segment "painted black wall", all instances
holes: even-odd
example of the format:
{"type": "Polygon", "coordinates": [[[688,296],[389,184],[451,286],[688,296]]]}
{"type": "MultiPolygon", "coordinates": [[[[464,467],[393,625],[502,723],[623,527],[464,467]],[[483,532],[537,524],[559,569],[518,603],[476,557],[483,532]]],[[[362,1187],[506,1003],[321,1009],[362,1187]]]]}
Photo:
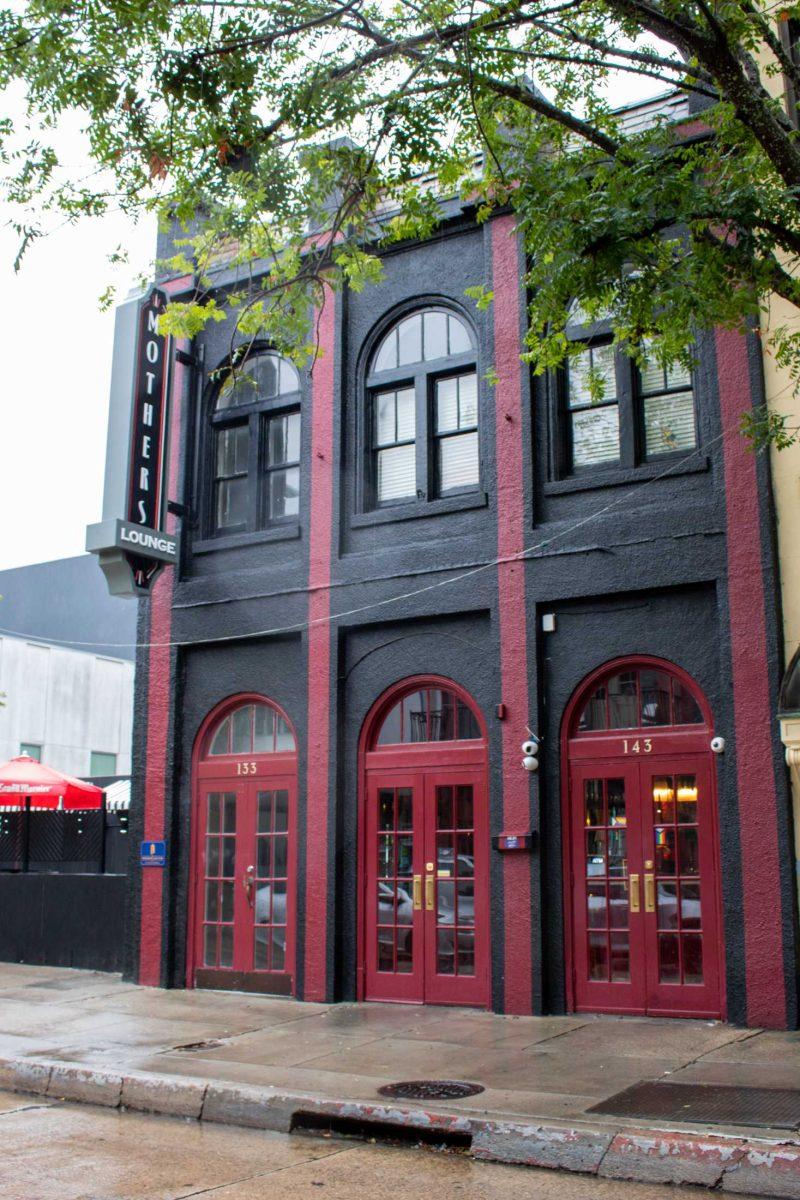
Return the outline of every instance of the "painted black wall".
{"type": "MultiPolygon", "coordinates": [[[[530,724],[544,734],[541,774],[530,782],[532,824],[541,830],[541,846],[531,855],[535,1007],[541,1011],[562,1011],[565,1002],[562,903],[559,732],[564,706],[587,673],[616,656],[650,653],[681,665],[705,691],[714,713],[715,733],[733,739],[727,591],[726,520],[714,349],[705,337],[700,341],[695,393],[701,444],[690,462],[650,464],[627,474],[611,471],[558,482],[551,477],[553,427],[549,384],[521,372],[524,406],[526,565],[530,724]],[[541,615],[556,613],[557,633],[541,634],[541,615]]],[[[479,348],[479,378],[492,363],[492,313],[478,314],[463,295],[468,285],[491,282],[490,234],[457,215],[430,243],[387,251],[384,281],[361,294],[339,296],[335,399],[335,479],[331,612],[362,610],[333,620],[330,911],[335,914],[335,938],[330,939],[332,999],[355,996],[355,946],[357,745],[366,712],[388,686],[407,676],[432,672],[451,677],[473,694],[489,728],[491,832],[500,831],[501,741],[494,708],[500,701],[497,571],[490,568],[452,585],[433,587],[454,571],[492,562],[497,552],[494,391],[483,379],[480,385],[482,492],[445,511],[414,504],[392,514],[359,512],[357,479],[365,360],[386,326],[417,303],[448,302],[474,325],[479,348]]],[[[300,824],[303,829],[308,662],[306,633],[268,635],[307,619],[310,420],[303,420],[301,518],[290,534],[213,544],[201,525],[188,533],[180,576],[175,582],[172,637],[177,641],[212,643],[182,651],[175,663],[168,798],[173,848],[164,926],[169,935],[163,980],[177,986],[184,980],[192,746],[201,721],[224,698],[242,690],[264,693],[285,708],[298,734],[300,824]]],[[[728,1010],[731,1020],[744,1021],[745,1011],[735,756],[717,759],[728,1010]]],[[[198,516],[205,511],[203,467],[211,371],[223,361],[231,346],[231,329],[217,325],[197,341],[205,372],[193,382],[185,405],[182,447],[184,499],[198,516]]],[[[788,794],[782,780],[786,973],[792,989],[797,927],[790,866],[788,794]]],[[[503,1006],[503,896],[497,852],[492,852],[493,1005],[503,1006]]],[[[146,663],[142,657],[137,705],[136,772],[145,767],[146,663]]],[[[303,959],[302,906],[308,869],[299,839],[299,964],[303,959]]],[[[770,670],[780,663],[779,624],[773,611],[768,626],[770,670]]],[[[758,487],[769,524],[768,463],[761,461],[758,487]]],[[[768,542],[762,569],[774,594],[775,559],[768,542]]],[[[782,770],[776,739],[776,774],[782,770]]]]}

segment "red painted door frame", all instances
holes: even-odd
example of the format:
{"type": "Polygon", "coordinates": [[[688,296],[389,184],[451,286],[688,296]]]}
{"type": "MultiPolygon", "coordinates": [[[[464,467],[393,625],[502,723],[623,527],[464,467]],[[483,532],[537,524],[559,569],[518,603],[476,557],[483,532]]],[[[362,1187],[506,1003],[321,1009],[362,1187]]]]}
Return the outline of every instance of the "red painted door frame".
{"type": "MultiPolygon", "coordinates": [[[[682,1017],[726,1017],[726,1007],[715,759],[709,748],[714,723],[708,702],[692,678],[672,663],[647,656],[636,656],[607,662],[584,680],[565,709],[561,737],[563,858],[566,990],[568,1011],[586,1010],[682,1017]],[[576,991],[577,972],[586,966],[577,912],[575,873],[578,860],[578,838],[583,844],[584,828],[574,798],[582,781],[588,777],[622,778],[642,796],[649,795],[646,777],[656,771],[666,774],[684,772],[697,774],[705,804],[703,828],[700,839],[700,875],[709,881],[703,902],[704,933],[708,933],[704,962],[708,968],[706,982],[693,990],[693,1008],[677,1006],[671,986],[659,984],[653,947],[656,936],[656,915],[641,912],[643,919],[632,932],[632,946],[649,941],[644,980],[632,980],[630,990],[619,984],[608,985],[619,990],[613,998],[597,987],[598,1004],[580,1003],[576,991]],[[572,732],[580,711],[597,684],[620,670],[649,669],[664,671],[681,682],[694,696],[704,717],[704,724],[612,730],[579,734],[572,732]]],[[[644,911],[643,866],[651,854],[653,822],[649,809],[643,822],[635,816],[631,828],[636,865],[640,874],[641,906],[644,911]]]]}
{"type": "MultiPolygon", "coordinates": [[[[380,998],[410,1003],[462,1004],[489,1007],[491,994],[491,978],[489,944],[489,835],[487,731],[482,715],[471,696],[450,678],[427,676],[399,681],[374,704],[364,723],[359,750],[358,845],[358,952],[357,999],[366,1001],[370,991],[367,980],[367,953],[370,935],[374,938],[377,923],[368,903],[369,872],[366,865],[370,836],[376,833],[375,803],[378,787],[413,787],[415,795],[415,821],[417,810],[421,815],[419,826],[423,838],[414,845],[414,875],[424,875],[426,862],[436,862],[435,835],[425,831],[434,825],[421,814],[432,807],[432,790],[438,784],[468,781],[475,787],[476,809],[481,815],[482,828],[475,826],[476,878],[475,892],[476,974],[472,988],[462,984],[459,998],[453,998],[456,989],[419,982],[417,963],[410,975],[388,990],[399,993],[380,998]],[[481,730],[481,740],[433,742],[374,747],[373,742],[388,711],[404,694],[426,688],[443,689],[453,693],[471,709],[481,730]],[[479,863],[482,879],[476,882],[479,863]]],[[[415,912],[413,922],[415,944],[424,940],[424,919],[430,914],[415,912]]]]}
{"type": "Polygon", "coordinates": [[[209,792],[235,792],[243,820],[237,819],[236,865],[234,895],[234,966],[230,979],[218,986],[254,991],[272,990],[263,983],[269,983],[282,994],[295,994],[297,849],[297,752],[286,752],[206,757],[207,748],[217,727],[232,710],[246,704],[266,704],[282,717],[297,740],[292,723],[280,707],[263,695],[248,693],[227,699],[208,714],[197,736],[193,753],[190,870],[185,984],[188,989],[196,987],[196,971],[202,955],[203,903],[205,831],[204,825],[205,799],[209,792]],[[253,916],[243,884],[247,867],[256,864],[256,816],[258,792],[280,789],[289,792],[288,822],[285,969],[281,974],[286,979],[272,979],[252,969],[253,916]]]}

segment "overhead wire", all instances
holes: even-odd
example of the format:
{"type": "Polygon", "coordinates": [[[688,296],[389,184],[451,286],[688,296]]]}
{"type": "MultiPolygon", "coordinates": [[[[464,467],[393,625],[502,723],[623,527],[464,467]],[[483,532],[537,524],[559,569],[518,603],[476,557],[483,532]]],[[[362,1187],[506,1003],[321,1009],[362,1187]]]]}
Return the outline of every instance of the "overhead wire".
{"type": "MultiPolygon", "coordinates": [[[[456,574],[410,590],[321,617],[257,630],[193,639],[157,641],[111,642],[49,639],[1,627],[0,634],[23,638],[27,641],[64,646],[115,649],[174,649],[249,640],[299,632],[414,599],[421,595],[465,581],[493,568],[522,561],[612,511],[629,500],[625,493],[553,534],[514,553],[495,557],[456,574]]],[[[738,418],[716,436],[680,459],[670,463],[662,472],[634,484],[639,491],[664,479],[686,465],[739,427],[738,418]]],[[[305,594],[326,590],[326,586],[304,588],[305,594]]],[[[448,571],[454,568],[431,568],[431,572],[448,571]]],[[[357,579],[351,586],[359,587],[357,579]]]]}

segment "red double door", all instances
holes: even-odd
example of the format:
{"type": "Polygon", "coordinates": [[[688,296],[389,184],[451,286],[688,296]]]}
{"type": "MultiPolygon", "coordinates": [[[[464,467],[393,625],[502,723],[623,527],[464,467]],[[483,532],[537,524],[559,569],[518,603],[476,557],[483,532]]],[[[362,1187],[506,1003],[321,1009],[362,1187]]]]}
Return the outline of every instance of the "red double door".
{"type": "Polygon", "coordinates": [[[484,1006],[489,1004],[488,893],[488,829],[485,769],[470,767],[373,771],[367,774],[363,887],[364,921],[364,998],[370,1000],[484,1006]]]}
{"type": "Polygon", "coordinates": [[[195,986],[288,994],[293,992],[294,954],[294,826],[296,779],[294,772],[246,781],[233,772],[258,768],[256,761],[229,765],[226,778],[202,780],[198,796],[195,852],[194,945],[194,982],[195,986]]]}
{"type": "Polygon", "coordinates": [[[624,743],[641,754],[638,759],[571,764],[571,905],[574,1006],[577,1010],[713,1018],[723,1016],[714,794],[708,754],[682,754],[665,757],[650,756],[651,738],[633,736],[624,743]]]}

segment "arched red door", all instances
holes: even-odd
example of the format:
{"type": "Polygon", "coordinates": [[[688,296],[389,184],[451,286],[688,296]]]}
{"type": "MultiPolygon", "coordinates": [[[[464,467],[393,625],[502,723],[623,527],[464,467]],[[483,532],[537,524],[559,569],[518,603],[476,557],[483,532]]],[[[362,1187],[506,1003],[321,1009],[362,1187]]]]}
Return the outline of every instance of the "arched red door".
{"type": "Polygon", "coordinates": [[[295,735],[284,713],[261,696],[240,696],[217,709],[205,722],[197,741],[194,763],[192,894],[187,980],[188,986],[255,991],[286,995],[294,992],[295,926],[294,904],[297,762],[295,735]]]}
{"type": "Polygon", "coordinates": [[[380,701],[367,721],[362,746],[361,875],[361,950],[360,995],[367,1000],[485,1006],[489,1004],[487,737],[473,700],[449,680],[431,677],[401,683],[380,701]]]}
{"type": "Polygon", "coordinates": [[[669,663],[641,658],[611,663],[584,682],[566,711],[563,734],[565,793],[565,869],[572,1004],[576,1011],[599,1011],[668,1016],[716,1018],[724,1015],[715,786],[709,705],[692,680],[669,663]]]}

